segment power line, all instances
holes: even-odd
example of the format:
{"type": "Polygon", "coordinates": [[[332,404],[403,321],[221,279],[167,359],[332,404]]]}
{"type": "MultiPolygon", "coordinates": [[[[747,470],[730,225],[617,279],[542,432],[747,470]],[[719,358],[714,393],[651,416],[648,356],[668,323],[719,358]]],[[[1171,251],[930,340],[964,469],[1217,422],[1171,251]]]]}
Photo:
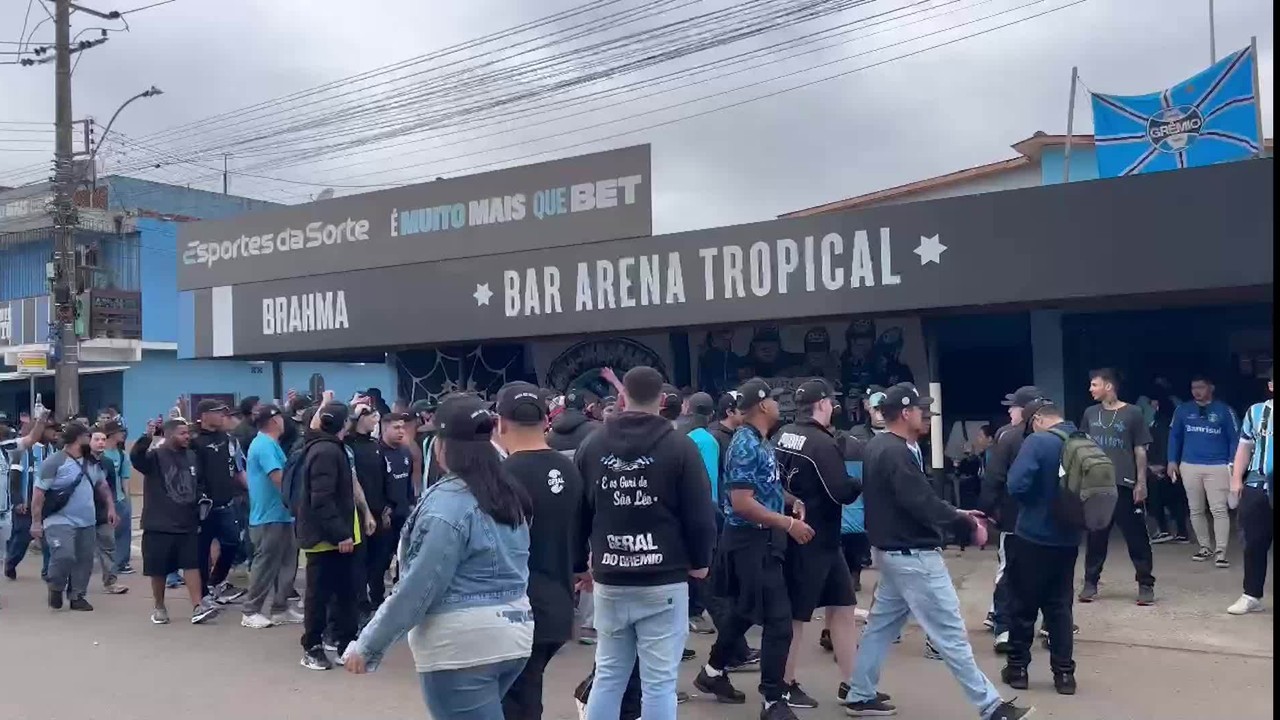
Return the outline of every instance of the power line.
{"type": "Polygon", "coordinates": [[[177,0],[161,0],[161,1],[124,11],[118,12],[121,16],[140,12],[145,10],[175,2],[177,0]]]}

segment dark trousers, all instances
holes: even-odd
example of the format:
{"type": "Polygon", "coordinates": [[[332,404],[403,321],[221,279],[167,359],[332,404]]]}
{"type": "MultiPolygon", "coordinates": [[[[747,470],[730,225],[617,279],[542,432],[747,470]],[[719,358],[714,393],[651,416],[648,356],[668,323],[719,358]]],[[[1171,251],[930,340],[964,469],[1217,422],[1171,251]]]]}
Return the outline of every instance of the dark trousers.
{"type": "Polygon", "coordinates": [[[871,564],[871,546],[866,533],[846,533],[841,535],[841,543],[843,555],[849,570],[854,580],[855,588],[860,588],[860,575],[862,570],[871,564]]]}
{"type": "Polygon", "coordinates": [[[1104,529],[1088,533],[1085,564],[1085,581],[1095,585],[1100,579],[1107,556],[1112,526],[1119,526],[1124,537],[1135,572],[1135,579],[1140,586],[1154,586],[1152,550],[1142,507],[1134,504],[1132,490],[1126,487],[1119,487],[1117,502],[1111,523],[1104,529]]]}
{"type": "Polygon", "coordinates": [[[306,581],[304,607],[304,631],[300,642],[304,649],[309,650],[321,646],[326,626],[332,624],[334,642],[341,653],[354,638],[356,630],[356,587],[354,581],[354,560],[352,554],[343,554],[335,550],[306,554],[306,581]]]}
{"type": "Polygon", "coordinates": [[[562,646],[561,642],[535,642],[531,649],[531,653],[523,669],[506,693],[502,702],[504,720],[541,720],[543,713],[543,694],[545,670],[550,661],[562,646]]]}
{"type": "Polygon", "coordinates": [[[380,526],[377,532],[365,538],[362,544],[365,549],[363,568],[363,577],[361,599],[367,601],[367,612],[374,613],[384,600],[386,591],[385,576],[390,567],[398,535],[393,535],[391,529],[384,529],[380,526]]]}
{"type": "Polygon", "coordinates": [[[712,668],[723,670],[735,662],[746,632],[756,623],[739,610],[743,606],[758,603],[762,632],[759,692],[766,701],[779,701],[785,689],[784,684],[785,666],[792,638],[792,624],[790,602],[781,559],[771,554],[763,554],[754,547],[722,554],[724,561],[738,564],[737,576],[743,581],[739,591],[755,598],[738,598],[724,619],[710,653],[709,663],[712,668]],[[764,567],[744,572],[741,566],[761,562],[764,567]]]}
{"type": "Polygon", "coordinates": [[[1012,543],[1014,537],[1013,533],[1000,531],[999,536],[998,558],[1000,563],[992,599],[993,629],[994,634],[999,635],[1010,630],[1012,612],[1011,595],[1011,582],[1009,574],[1009,547],[1012,543]]]}
{"type": "Polygon", "coordinates": [[[1007,561],[1006,575],[1009,579],[1010,607],[1008,665],[1026,668],[1030,663],[1037,616],[1043,614],[1043,626],[1049,635],[1050,667],[1054,673],[1074,673],[1073,646],[1073,619],[1072,612],[1074,571],[1079,548],[1042,545],[1009,534],[1005,546],[1007,561]]]}
{"type": "Polygon", "coordinates": [[[688,605],[690,618],[702,615],[706,611],[706,606],[704,600],[708,584],[705,580],[691,577],[688,581],[689,587],[689,601],[688,605]]]}
{"type": "Polygon", "coordinates": [[[1273,539],[1274,529],[1274,512],[1265,489],[1249,486],[1244,486],[1238,510],[1239,521],[1244,535],[1244,575],[1243,590],[1244,594],[1260,599],[1263,595],[1268,566],[1269,554],[1273,539]]]}
{"type": "Polygon", "coordinates": [[[198,537],[198,565],[202,586],[206,593],[218,585],[225,581],[235,560],[239,547],[240,531],[233,506],[229,505],[212,509],[201,524],[198,537]],[[211,569],[211,550],[214,539],[219,542],[219,557],[211,569]]]}
{"type": "MultiPolygon", "coordinates": [[[[710,582],[711,574],[704,580],[696,580],[696,589],[702,596],[702,604],[710,617],[718,634],[723,633],[723,629],[727,626],[732,609],[732,599],[717,597],[714,591],[714,583],[710,582]]],[[[751,651],[744,635],[729,648],[729,665],[733,666],[745,662],[751,651]]],[[[723,530],[723,516],[718,512],[716,516],[717,526],[717,539],[723,530]]],[[[691,601],[690,608],[691,618],[693,614],[693,606],[692,597],[695,589],[695,585],[690,585],[691,601]]],[[[719,555],[713,551],[713,564],[719,555]]]]}
{"type": "Polygon", "coordinates": [[[1170,532],[1174,535],[1188,537],[1187,525],[1189,516],[1189,507],[1185,487],[1182,483],[1175,483],[1163,473],[1149,474],[1148,484],[1149,492],[1147,508],[1159,532],[1170,532]]]}
{"type": "MultiPolygon", "coordinates": [[[[30,514],[21,514],[13,513],[11,520],[11,534],[6,547],[5,564],[7,570],[15,570],[27,554],[32,538],[30,534],[31,520],[30,514]]],[[[42,571],[42,575],[47,574],[47,563],[42,571]]]]}

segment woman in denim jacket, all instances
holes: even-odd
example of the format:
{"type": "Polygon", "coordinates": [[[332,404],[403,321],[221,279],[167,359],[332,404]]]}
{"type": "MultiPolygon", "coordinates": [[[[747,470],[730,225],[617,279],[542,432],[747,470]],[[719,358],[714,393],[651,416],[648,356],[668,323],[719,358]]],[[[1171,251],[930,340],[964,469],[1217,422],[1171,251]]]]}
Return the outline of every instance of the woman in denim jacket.
{"type": "Polygon", "coordinates": [[[499,459],[490,441],[494,420],[480,399],[469,396],[452,396],[441,404],[435,417],[438,430],[436,450],[447,475],[425,492],[406,522],[399,544],[401,578],[394,592],[380,608],[343,657],[347,671],[359,674],[376,669],[387,649],[406,633],[431,717],[500,720],[503,716],[501,699],[524,666],[531,649],[534,623],[527,595],[530,501],[524,491],[501,475],[499,459]]]}

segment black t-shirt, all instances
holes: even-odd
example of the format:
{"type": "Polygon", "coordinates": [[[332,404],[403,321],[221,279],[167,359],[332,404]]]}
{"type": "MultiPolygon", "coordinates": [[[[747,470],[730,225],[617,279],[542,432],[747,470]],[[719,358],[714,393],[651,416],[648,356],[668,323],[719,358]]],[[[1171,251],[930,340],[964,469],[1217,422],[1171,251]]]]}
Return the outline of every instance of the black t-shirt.
{"type": "Polygon", "coordinates": [[[528,594],[535,619],[535,642],[567,642],[572,634],[574,572],[586,570],[586,547],[588,536],[584,523],[588,523],[584,483],[573,462],[558,450],[546,449],[513,453],[503,463],[504,470],[527,491],[532,501],[533,520],[530,526],[530,545],[528,594]]]}
{"type": "Polygon", "coordinates": [[[1137,470],[1134,447],[1149,445],[1153,441],[1143,413],[1136,405],[1126,404],[1114,410],[1105,409],[1100,403],[1086,409],[1080,426],[1103,450],[1114,464],[1117,484],[1131,488],[1137,483],[1137,470]]]}
{"type": "Polygon", "coordinates": [[[410,450],[404,447],[393,447],[384,443],[380,443],[382,453],[390,479],[390,486],[388,490],[388,498],[393,508],[393,516],[400,518],[407,518],[416,499],[414,495],[411,477],[413,460],[410,450]]]}
{"type": "Polygon", "coordinates": [[[209,496],[215,507],[221,507],[231,502],[243,489],[236,481],[237,467],[236,445],[228,434],[220,430],[212,431],[200,429],[191,440],[191,449],[195,451],[198,469],[201,474],[209,496]]]}

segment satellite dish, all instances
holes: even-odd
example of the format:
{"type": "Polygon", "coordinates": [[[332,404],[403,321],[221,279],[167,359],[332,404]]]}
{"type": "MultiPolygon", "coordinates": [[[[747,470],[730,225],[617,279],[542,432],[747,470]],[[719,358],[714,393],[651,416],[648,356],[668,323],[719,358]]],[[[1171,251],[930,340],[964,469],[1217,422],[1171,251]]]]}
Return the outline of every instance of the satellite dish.
{"type": "Polygon", "coordinates": [[[320,192],[314,197],[315,201],[319,201],[326,200],[330,199],[334,197],[335,192],[333,188],[326,188],[320,192]]]}

